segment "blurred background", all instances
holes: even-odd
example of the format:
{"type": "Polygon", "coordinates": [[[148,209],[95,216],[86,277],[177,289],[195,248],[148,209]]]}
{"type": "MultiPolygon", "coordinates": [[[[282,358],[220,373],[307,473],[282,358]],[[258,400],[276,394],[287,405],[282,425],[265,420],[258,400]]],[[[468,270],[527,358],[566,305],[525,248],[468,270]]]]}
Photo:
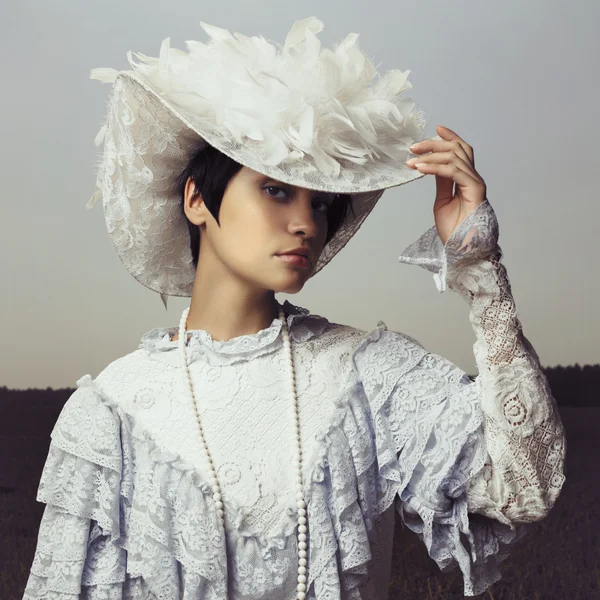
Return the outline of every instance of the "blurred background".
{"type": "MultiPolygon", "coordinates": [[[[185,50],[185,39],[206,39],[199,20],[248,35],[261,35],[281,43],[294,21],[315,15],[325,23],[319,38],[328,47],[352,32],[360,33],[359,44],[381,71],[408,68],[413,89],[406,92],[425,113],[429,123],[425,135],[433,137],[437,123],[450,127],[474,147],[476,168],[484,180],[500,225],[500,242],[523,330],[545,366],[598,363],[600,330],[597,232],[600,215],[597,187],[598,140],[597,101],[600,85],[596,76],[599,47],[597,28],[600,6],[597,2],[503,1],[352,2],[337,0],[294,3],[264,0],[259,3],[137,0],[69,1],[18,1],[0,5],[0,47],[2,68],[0,172],[3,196],[0,205],[0,279],[5,283],[0,299],[4,345],[0,362],[0,384],[11,388],[72,386],[85,372],[96,376],[109,362],[136,349],[142,334],[156,326],[176,326],[189,299],[170,297],[166,312],[158,294],[142,286],[123,268],[107,234],[101,203],[88,211],[84,208],[94,189],[97,152],[93,142],[104,118],[110,86],[88,78],[94,67],[128,68],[128,49],[157,57],[162,39],[171,37],[171,45],[185,50]]],[[[440,295],[428,271],[396,261],[403,250],[433,224],[434,175],[427,175],[414,183],[388,190],[348,246],[297,295],[277,295],[334,321],[369,330],[383,319],[389,328],[414,336],[431,351],[444,355],[470,373],[476,372],[472,349],[474,339],[466,302],[451,290],[440,295]]]]}

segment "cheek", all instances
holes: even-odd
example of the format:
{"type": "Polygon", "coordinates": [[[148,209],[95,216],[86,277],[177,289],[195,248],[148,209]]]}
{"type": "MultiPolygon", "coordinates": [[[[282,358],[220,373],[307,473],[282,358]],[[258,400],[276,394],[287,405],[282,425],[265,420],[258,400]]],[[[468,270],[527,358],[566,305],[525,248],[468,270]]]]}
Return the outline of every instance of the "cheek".
{"type": "Polygon", "coordinates": [[[264,206],[265,203],[256,202],[247,197],[247,201],[236,210],[228,210],[224,212],[221,220],[222,224],[221,238],[225,246],[223,249],[230,258],[241,263],[250,263],[269,255],[276,251],[273,247],[274,242],[277,238],[277,225],[276,216],[264,206]]]}

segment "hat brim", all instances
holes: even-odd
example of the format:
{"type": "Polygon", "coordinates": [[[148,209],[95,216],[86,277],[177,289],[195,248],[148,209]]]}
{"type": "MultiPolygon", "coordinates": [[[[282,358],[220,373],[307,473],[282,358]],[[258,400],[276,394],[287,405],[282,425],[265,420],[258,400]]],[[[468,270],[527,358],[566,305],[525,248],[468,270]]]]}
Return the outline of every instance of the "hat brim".
{"type": "Polygon", "coordinates": [[[116,78],[111,90],[102,158],[100,163],[97,182],[103,205],[108,231],[120,259],[132,276],[145,287],[165,295],[191,297],[195,275],[187,222],[181,206],[180,191],[176,186],[177,180],[194,154],[206,144],[210,144],[240,164],[281,182],[318,191],[349,194],[353,208],[334,236],[325,246],[311,276],[315,275],[345,246],[358,230],[386,189],[405,184],[425,176],[400,163],[394,168],[385,166],[367,177],[353,173],[352,164],[342,170],[343,176],[336,179],[326,178],[310,160],[300,160],[298,164],[266,165],[260,163],[248,145],[240,144],[229,136],[168,100],[147,82],[129,71],[122,71],[116,78]]]}

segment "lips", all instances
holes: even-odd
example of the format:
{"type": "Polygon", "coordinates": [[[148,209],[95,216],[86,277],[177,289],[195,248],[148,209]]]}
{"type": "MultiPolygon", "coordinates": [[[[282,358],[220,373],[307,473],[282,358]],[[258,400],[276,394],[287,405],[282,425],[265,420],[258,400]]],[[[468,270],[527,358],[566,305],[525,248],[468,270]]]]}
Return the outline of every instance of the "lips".
{"type": "Polygon", "coordinates": [[[305,258],[311,265],[312,261],[309,255],[310,253],[308,249],[304,248],[299,248],[290,251],[277,254],[277,256],[283,257],[285,256],[289,257],[296,256],[305,258]]]}
{"type": "Polygon", "coordinates": [[[285,253],[276,255],[283,261],[295,266],[305,267],[310,267],[311,263],[310,258],[306,256],[301,254],[293,253],[285,253]]]}
{"type": "Polygon", "coordinates": [[[310,257],[307,255],[301,253],[297,253],[293,252],[291,253],[285,253],[278,255],[281,256],[296,256],[300,257],[305,258],[310,262],[311,262],[310,257]]]}

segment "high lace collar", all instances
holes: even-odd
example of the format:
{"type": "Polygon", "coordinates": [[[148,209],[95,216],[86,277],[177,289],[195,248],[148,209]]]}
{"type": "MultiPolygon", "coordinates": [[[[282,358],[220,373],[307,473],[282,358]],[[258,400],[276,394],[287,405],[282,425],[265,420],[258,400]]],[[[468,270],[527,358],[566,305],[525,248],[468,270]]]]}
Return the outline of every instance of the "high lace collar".
{"type": "MultiPolygon", "coordinates": [[[[229,364],[243,360],[248,360],[262,354],[276,350],[284,342],[281,334],[283,322],[276,316],[270,326],[256,333],[242,335],[226,340],[214,340],[206,330],[198,329],[188,330],[186,343],[189,363],[202,357],[211,364],[229,364]]],[[[301,343],[322,332],[329,322],[323,317],[311,314],[308,309],[292,304],[286,300],[282,306],[285,314],[292,343],[301,343]]],[[[178,340],[172,341],[171,337],[179,332],[179,327],[157,327],[142,335],[139,347],[147,350],[151,353],[176,351],[178,347],[178,340]]]]}

